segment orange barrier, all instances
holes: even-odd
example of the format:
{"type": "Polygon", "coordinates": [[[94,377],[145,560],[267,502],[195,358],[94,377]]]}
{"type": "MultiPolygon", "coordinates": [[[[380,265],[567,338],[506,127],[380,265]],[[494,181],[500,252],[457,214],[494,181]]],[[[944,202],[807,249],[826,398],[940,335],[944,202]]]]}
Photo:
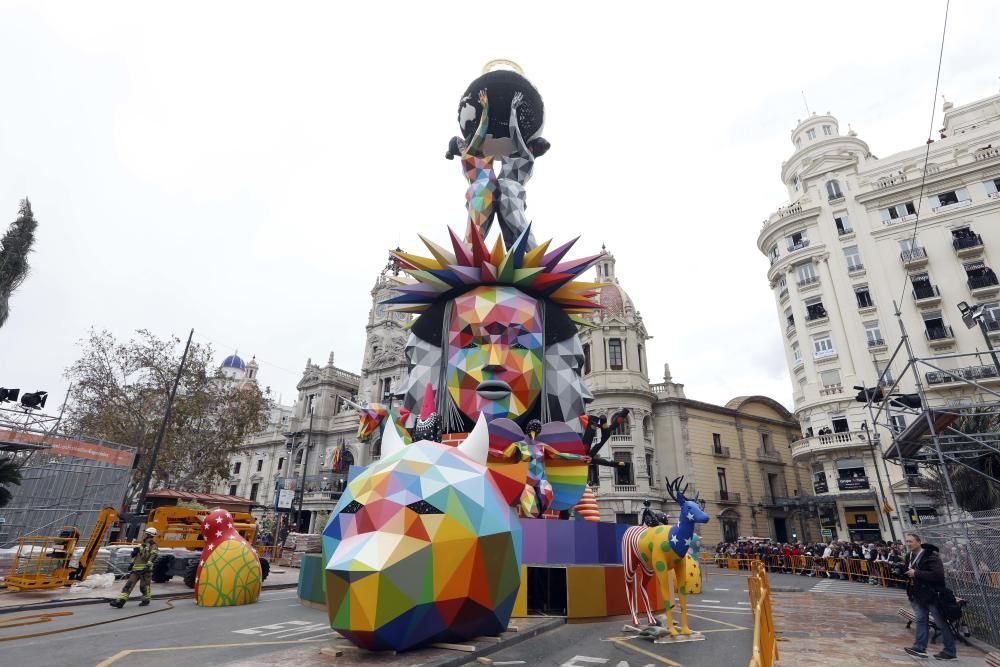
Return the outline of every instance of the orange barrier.
{"type": "Polygon", "coordinates": [[[778,658],[777,642],[774,628],[770,589],[766,569],[763,562],[759,560],[755,560],[749,564],[751,574],[748,578],[748,588],[752,610],[754,615],[754,629],[752,649],[752,656],[748,667],[772,667],[778,658]]]}
{"type": "Polygon", "coordinates": [[[746,557],[733,557],[718,554],[714,561],[721,567],[732,570],[749,570],[756,563],[769,572],[777,572],[801,575],[805,574],[816,577],[836,576],[837,578],[864,583],[874,582],[883,587],[905,587],[906,583],[905,579],[894,577],[891,571],[891,563],[883,561],[869,561],[862,559],[828,558],[805,556],[796,556],[786,557],[779,555],[770,555],[746,557]]]}

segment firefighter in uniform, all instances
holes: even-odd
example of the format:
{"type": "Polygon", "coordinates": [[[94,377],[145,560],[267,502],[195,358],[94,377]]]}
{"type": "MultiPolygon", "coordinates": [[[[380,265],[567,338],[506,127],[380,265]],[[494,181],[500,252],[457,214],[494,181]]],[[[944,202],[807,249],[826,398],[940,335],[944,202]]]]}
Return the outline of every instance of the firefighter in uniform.
{"type": "Polygon", "coordinates": [[[142,597],[140,606],[150,605],[151,597],[151,580],[153,566],[158,554],[158,547],[155,541],[157,531],[153,526],[145,529],[143,542],[133,551],[133,558],[128,579],[122,591],[115,600],[110,602],[111,607],[122,608],[128,599],[137,582],[139,583],[142,597]]]}

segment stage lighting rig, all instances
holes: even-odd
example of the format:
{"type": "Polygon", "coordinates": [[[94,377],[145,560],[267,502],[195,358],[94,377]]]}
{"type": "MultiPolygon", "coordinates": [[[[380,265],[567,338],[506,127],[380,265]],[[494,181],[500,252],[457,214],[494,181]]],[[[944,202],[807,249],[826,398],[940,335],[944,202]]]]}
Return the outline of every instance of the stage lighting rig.
{"type": "Polygon", "coordinates": [[[13,388],[6,388],[0,387],[0,403],[17,401],[21,389],[13,388]]]}
{"type": "Polygon", "coordinates": [[[24,393],[21,397],[20,403],[23,408],[32,409],[44,408],[48,396],[48,392],[39,390],[31,393],[24,393]]]}

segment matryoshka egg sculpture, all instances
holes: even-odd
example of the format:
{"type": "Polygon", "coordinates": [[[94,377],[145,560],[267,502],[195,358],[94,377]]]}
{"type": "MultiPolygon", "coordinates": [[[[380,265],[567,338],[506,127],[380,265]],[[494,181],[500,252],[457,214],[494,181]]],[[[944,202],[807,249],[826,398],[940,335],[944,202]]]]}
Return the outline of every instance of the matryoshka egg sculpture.
{"type": "Polygon", "coordinates": [[[200,606],[232,606],[256,603],[261,590],[262,574],[258,554],[234,528],[232,515],[221,507],[209,513],[201,527],[205,542],[197,572],[195,586],[196,604],[200,606]]]}

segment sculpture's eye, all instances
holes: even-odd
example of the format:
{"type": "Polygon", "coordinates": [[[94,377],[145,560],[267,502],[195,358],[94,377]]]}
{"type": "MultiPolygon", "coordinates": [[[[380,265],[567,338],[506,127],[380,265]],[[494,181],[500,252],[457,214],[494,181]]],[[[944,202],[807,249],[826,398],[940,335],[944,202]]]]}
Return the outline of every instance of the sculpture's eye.
{"type": "Polygon", "coordinates": [[[353,514],[357,512],[364,507],[362,504],[355,500],[352,500],[348,505],[341,510],[341,514],[353,514]]]}
{"type": "Polygon", "coordinates": [[[423,499],[412,503],[406,506],[417,514],[440,514],[444,513],[423,499]]]}

